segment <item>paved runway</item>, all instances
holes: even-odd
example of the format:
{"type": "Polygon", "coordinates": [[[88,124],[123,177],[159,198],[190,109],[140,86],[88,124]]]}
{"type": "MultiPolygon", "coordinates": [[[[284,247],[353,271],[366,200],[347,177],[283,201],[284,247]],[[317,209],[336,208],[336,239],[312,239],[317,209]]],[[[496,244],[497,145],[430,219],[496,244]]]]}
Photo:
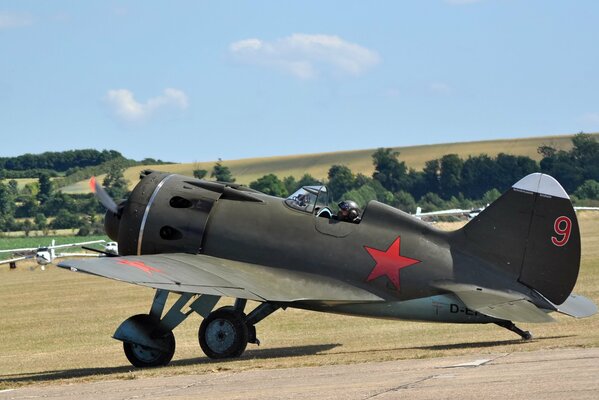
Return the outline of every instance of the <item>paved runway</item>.
{"type": "Polygon", "coordinates": [[[412,400],[427,399],[557,399],[599,399],[599,348],[586,349],[566,349],[506,354],[487,354],[420,360],[407,360],[387,362],[271,370],[257,370],[156,378],[47,386],[32,386],[10,391],[0,392],[0,399],[145,399],[171,399],[194,398],[217,400],[222,399],[387,399],[408,398],[412,400]]]}

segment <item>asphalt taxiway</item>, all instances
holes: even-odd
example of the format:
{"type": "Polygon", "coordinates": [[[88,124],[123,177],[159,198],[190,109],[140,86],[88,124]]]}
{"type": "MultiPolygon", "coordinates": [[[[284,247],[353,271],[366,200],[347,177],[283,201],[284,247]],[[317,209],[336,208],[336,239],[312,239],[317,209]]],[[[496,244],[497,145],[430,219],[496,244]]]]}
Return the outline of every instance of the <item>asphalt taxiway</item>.
{"type": "Polygon", "coordinates": [[[43,386],[31,386],[0,392],[0,399],[158,399],[204,398],[213,400],[226,399],[372,399],[380,400],[401,398],[418,399],[532,399],[599,399],[599,348],[548,350],[530,352],[485,354],[417,360],[407,360],[347,365],[338,365],[270,370],[229,371],[198,375],[190,375],[43,386]]]}

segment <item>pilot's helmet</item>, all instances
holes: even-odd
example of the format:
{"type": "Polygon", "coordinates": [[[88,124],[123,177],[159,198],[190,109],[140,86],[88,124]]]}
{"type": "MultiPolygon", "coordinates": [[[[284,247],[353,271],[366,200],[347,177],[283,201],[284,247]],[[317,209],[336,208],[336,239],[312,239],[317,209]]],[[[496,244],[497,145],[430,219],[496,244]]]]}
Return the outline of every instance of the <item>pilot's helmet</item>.
{"type": "Polygon", "coordinates": [[[345,216],[347,212],[347,220],[352,221],[359,217],[361,212],[359,207],[357,203],[355,201],[351,200],[345,200],[338,203],[339,208],[343,214],[345,216]]]}

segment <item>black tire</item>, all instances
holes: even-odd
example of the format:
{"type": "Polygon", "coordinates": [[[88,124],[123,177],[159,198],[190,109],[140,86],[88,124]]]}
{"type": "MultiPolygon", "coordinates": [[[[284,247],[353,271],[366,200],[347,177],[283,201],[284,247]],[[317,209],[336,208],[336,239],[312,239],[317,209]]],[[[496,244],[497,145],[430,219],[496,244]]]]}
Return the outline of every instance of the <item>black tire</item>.
{"type": "Polygon", "coordinates": [[[244,321],[244,314],[229,307],[224,307],[211,313],[204,319],[199,328],[198,337],[200,345],[203,351],[209,358],[216,359],[232,358],[239,357],[245,351],[248,341],[248,329],[244,321]]]}
{"type": "MultiPolygon", "coordinates": [[[[167,365],[171,360],[175,352],[176,343],[174,335],[172,331],[169,331],[153,339],[159,345],[158,347],[167,349],[166,351],[151,347],[141,345],[129,342],[123,342],[123,348],[126,356],[132,365],[139,368],[143,368],[163,366],[167,365]]],[[[135,318],[147,318],[148,322],[156,322],[148,315],[139,315],[135,318]]]]}

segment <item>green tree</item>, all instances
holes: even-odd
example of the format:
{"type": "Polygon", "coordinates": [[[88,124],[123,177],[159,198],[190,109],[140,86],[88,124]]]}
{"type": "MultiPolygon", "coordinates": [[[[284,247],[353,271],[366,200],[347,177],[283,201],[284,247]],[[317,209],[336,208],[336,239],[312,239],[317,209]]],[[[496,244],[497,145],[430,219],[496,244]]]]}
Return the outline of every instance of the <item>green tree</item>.
{"type": "Polygon", "coordinates": [[[496,165],[495,161],[486,154],[483,154],[478,156],[470,156],[464,163],[462,169],[461,190],[468,198],[475,199],[481,198],[485,192],[496,186],[494,172],[496,165]]]}
{"type": "Polygon", "coordinates": [[[193,172],[193,176],[198,179],[202,179],[207,175],[208,171],[204,169],[194,169],[193,172]]]}
{"type": "Polygon", "coordinates": [[[423,212],[435,211],[447,208],[445,203],[439,195],[435,193],[429,192],[420,198],[418,203],[422,209],[423,212]]]}
{"type": "Polygon", "coordinates": [[[22,197],[21,205],[15,210],[15,218],[23,218],[34,217],[38,210],[38,204],[33,196],[22,197]]]}
{"type": "Polygon", "coordinates": [[[575,196],[581,199],[588,199],[599,200],[599,182],[592,180],[587,180],[574,192],[575,196]]]}
{"type": "Polygon", "coordinates": [[[40,203],[43,204],[51,197],[53,188],[52,187],[52,183],[50,179],[50,175],[47,173],[40,173],[38,179],[39,190],[37,194],[37,198],[40,203]]]}
{"type": "Polygon", "coordinates": [[[356,202],[360,207],[363,210],[366,205],[372,200],[376,200],[376,193],[374,189],[369,185],[364,185],[359,188],[350,190],[342,195],[344,199],[350,199],[356,202]]]}
{"type": "Polygon", "coordinates": [[[388,191],[393,192],[410,189],[411,185],[409,181],[408,171],[404,161],[399,161],[400,152],[395,152],[390,148],[378,148],[372,155],[373,162],[375,169],[373,176],[374,179],[379,181],[388,191]]]}
{"type": "Polygon", "coordinates": [[[12,179],[8,181],[8,186],[11,191],[13,195],[13,196],[17,197],[19,193],[18,190],[18,183],[16,180],[12,179]]]}
{"type": "Polygon", "coordinates": [[[442,198],[448,199],[459,194],[461,189],[461,176],[463,165],[464,164],[460,157],[456,154],[449,154],[443,156],[440,160],[440,177],[439,184],[442,198]]]}
{"type": "Polygon", "coordinates": [[[393,197],[393,201],[391,205],[405,212],[410,213],[415,213],[417,205],[415,200],[411,194],[405,191],[398,191],[393,197]]]}
{"type": "Polygon", "coordinates": [[[127,197],[128,189],[128,183],[123,174],[124,170],[124,166],[121,162],[115,161],[108,166],[108,172],[106,176],[103,181],[103,185],[106,190],[111,197],[116,200],[123,199],[127,197]]]}
{"type": "Polygon", "coordinates": [[[18,230],[18,224],[16,223],[14,218],[12,214],[6,214],[4,215],[0,215],[0,229],[5,232],[9,232],[14,230],[18,230]]]}
{"type": "Polygon", "coordinates": [[[42,230],[46,235],[46,231],[48,227],[47,220],[46,216],[42,213],[37,213],[34,218],[34,222],[37,229],[42,230]]]}
{"type": "Polygon", "coordinates": [[[50,224],[50,229],[67,229],[78,228],[81,222],[78,216],[62,208],[58,213],[55,218],[50,224]]]}
{"type": "Polygon", "coordinates": [[[283,178],[283,183],[287,191],[287,193],[291,194],[295,192],[295,191],[300,188],[294,176],[288,176],[283,178]]]}
{"type": "Polygon", "coordinates": [[[235,178],[233,178],[232,174],[228,167],[223,165],[221,160],[215,163],[213,170],[211,174],[211,177],[215,178],[216,181],[223,182],[227,182],[231,183],[235,182],[235,178]]]}
{"type": "Polygon", "coordinates": [[[24,232],[26,237],[29,237],[31,231],[34,227],[33,223],[28,219],[26,219],[22,222],[21,227],[21,228],[24,232]]]}
{"type": "Polygon", "coordinates": [[[320,185],[323,183],[307,173],[301,177],[299,181],[296,181],[295,177],[292,176],[288,176],[283,179],[283,183],[285,187],[288,194],[292,194],[300,188],[306,186],[320,185]]]}
{"type": "Polygon", "coordinates": [[[500,191],[494,188],[485,193],[482,197],[481,200],[484,204],[485,205],[490,204],[497,200],[501,195],[500,191]]]}
{"type": "MultiPolygon", "coordinates": [[[[317,185],[321,185],[322,183],[321,181],[317,179],[310,175],[310,174],[306,173],[301,177],[297,183],[298,186],[296,189],[300,187],[307,186],[317,185]]],[[[290,191],[289,191],[289,193],[294,193],[290,191]]]]}
{"type": "Polygon", "coordinates": [[[344,194],[356,188],[355,177],[351,170],[347,167],[342,165],[332,165],[328,172],[328,188],[330,191],[330,195],[334,202],[341,199],[344,194]]]}
{"type": "Polygon", "coordinates": [[[288,193],[283,182],[274,174],[265,175],[257,180],[250,183],[250,188],[260,191],[264,193],[272,196],[283,197],[287,197],[288,193]]]}
{"type": "Polygon", "coordinates": [[[10,187],[2,182],[0,182],[0,216],[13,216],[15,206],[14,201],[14,196],[10,187]]]}
{"type": "Polygon", "coordinates": [[[441,179],[441,169],[440,160],[436,159],[434,160],[430,160],[425,162],[425,166],[423,170],[423,179],[422,177],[423,189],[428,193],[441,193],[441,187],[440,183],[441,179]]]}
{"type": "Polygon", "coordinates": [[[581,132],[572,138],[573,148],[571,151],[572,157],[576,164],[581,168],[584,181],[592,179],[592,180],[599,181],[599,142],[597,142],[594,136],[581,132]]]}
{"type": "Polygon", "coordinates": [[[68,211],[69,213],[73,213],[77,212],[77,205],[71,196],[68,195],[61,192],[55,192],[40,208],[46,216],[56,216],[62,210],[68,211]]]}

